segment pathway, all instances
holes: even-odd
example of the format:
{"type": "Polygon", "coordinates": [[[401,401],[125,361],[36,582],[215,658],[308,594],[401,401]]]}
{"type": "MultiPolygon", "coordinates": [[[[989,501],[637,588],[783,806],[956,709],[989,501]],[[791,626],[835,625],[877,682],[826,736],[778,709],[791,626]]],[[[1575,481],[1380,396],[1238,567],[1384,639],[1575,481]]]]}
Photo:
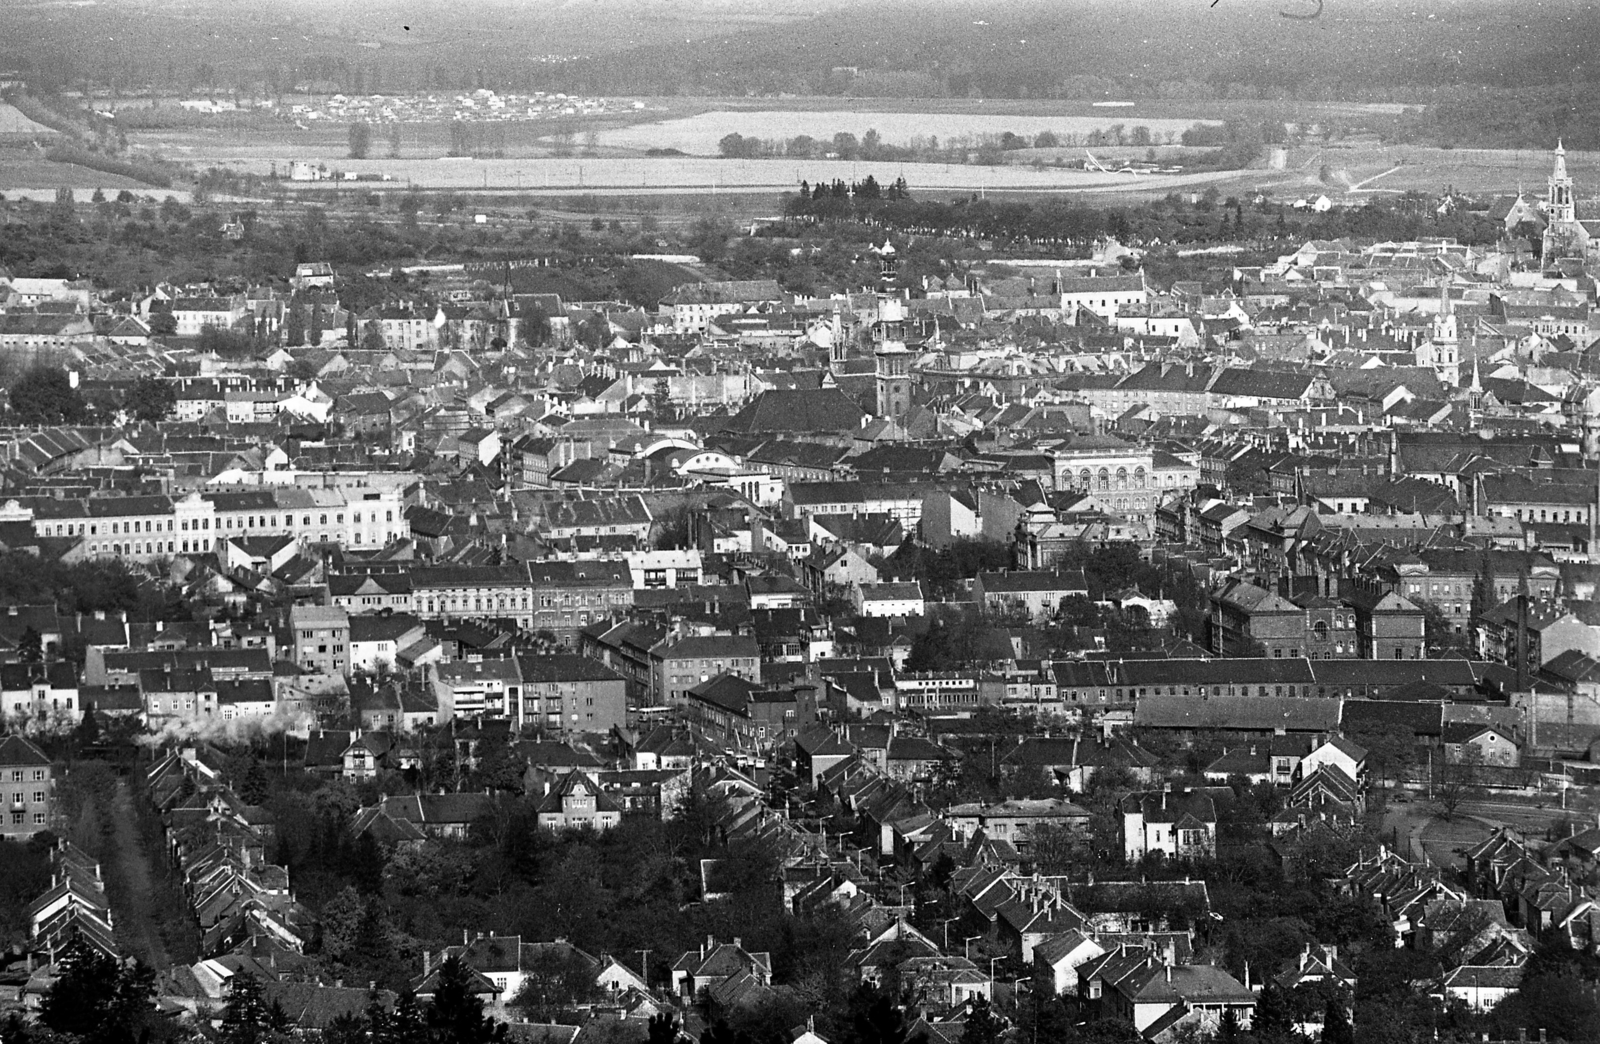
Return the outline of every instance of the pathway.
{"type": "Polygon", "coordinates": [[[157,969],[166,969],[170,964],[161,936],[152,916],[155,901],[152,873],[148,855],[141,842],[137,816],[127,784],[124,780],[119,782],[111,814],[113,829],[107,868],[108,892],[114,893],[113,904],[116,932],[118,939],[148,965],[157,969]]]}

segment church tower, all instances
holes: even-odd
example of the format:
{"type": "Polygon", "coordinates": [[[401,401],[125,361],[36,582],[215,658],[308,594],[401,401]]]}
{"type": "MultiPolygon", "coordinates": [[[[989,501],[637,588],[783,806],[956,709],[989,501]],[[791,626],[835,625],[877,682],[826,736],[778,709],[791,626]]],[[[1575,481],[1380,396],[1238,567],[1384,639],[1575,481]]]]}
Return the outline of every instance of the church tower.
{"type": "Polygon", "coordinates": [[[876,369],[877,413],[882,418],[899,418],[907,412],[910,406],[910,388],[911,382],[909,366],[912,355],[901,342],[885,342],[875,351],[876,369]]]}
{"type": "Polygon", "coordinates": [[[1566,169],[1564,147],[1558,139],[1552,173],[1548,182],[1547,217],[1550,222],[1570,222],[1575,220],[1575,208],[1573,196],[1574,184],[1566,169]]]}
{"type": "Polygon", "coordinates": [[[873,247],[870,252],[877,257],[880,267],[878,289],[880,293],[896,293],[899,289],[899,258],[891,240],[886,239],[882,247],[873,247]]]}
{"type": "Polygon", "coordinates": [[[884,418],[899,418],[910,408],[910,362],[913,357],[902,339],[905,319],[903,302],[898,298],[891,297],[880,300],[880,326],[882,336],[874,353],[877,400],[877,415],[884,418]]]}
{"type": "Polygon", "coordinates": [[[1563,146],[1558,140],[1552,172],[1549,179],[1547,196],[1543,204],[1546,224],[1542,240],[1542,264],[1547,270],[1556,267],[1556,262],[1566,258],[1584,258],[1590,253],[1590,234],[1577,219],[1573,180],[1567,171],[1563,146]]]}
{"type": "Polygon", "coordinates": [[[1427,353],[1429,361],[1441,382],[1453,387],[1460,387],[1460,348],[1457,322],[1450,299],[1448,282],[1442,282],[1440,289],[1439,311],[1435,318],[1427,353]]]}

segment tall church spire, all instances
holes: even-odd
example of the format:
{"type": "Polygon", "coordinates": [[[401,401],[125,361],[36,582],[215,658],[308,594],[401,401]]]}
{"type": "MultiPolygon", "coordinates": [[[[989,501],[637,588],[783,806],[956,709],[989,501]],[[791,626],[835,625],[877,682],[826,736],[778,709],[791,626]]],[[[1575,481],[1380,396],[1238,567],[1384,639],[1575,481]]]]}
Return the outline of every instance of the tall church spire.
{"type": "Polygon", "coordinates": [[[1568,174],[1565,163],[1563,146],[1558,139],[1553,169],[1548,182],[1547,218],[1549,222],[1572,222],[1575,217],[1572,179],[1568,174]]]}
{"type": "Polygon", "coordinates": [[[1418,353],[1417,365],[1432,365],[1442,383],[1459,388],[1460,369],[1459,364],[1459,342],[1457,320],[1453,313],[1448,278],[1440,282],[1439,309],[1433,320],[1431,337],[1418,353]]]}

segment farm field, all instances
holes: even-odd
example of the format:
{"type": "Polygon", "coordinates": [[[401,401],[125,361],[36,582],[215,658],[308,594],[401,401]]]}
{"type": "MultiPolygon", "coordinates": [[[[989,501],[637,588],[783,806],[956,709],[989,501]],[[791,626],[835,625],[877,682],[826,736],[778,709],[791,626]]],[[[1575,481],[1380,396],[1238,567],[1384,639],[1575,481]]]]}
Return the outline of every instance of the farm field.
{"type": "MultiPolygon", "coordinates": [[[[891,144],[933,134],[942,140],[1007,131],[1030,135],[1046,129],[1076,132],[1117,124],[1149,127],[1158,142],[1192,125],[1226,119],[1370,117],[1380,123],[1402,108],[1396,105],[1315,105],[1261,101],[1140,100],[1132,106],[1100,109],[1085,101],[948,99],[756,98],[639,98],[645,108],[605,116],[491,125],[492,144],[505,158],[441,161],[452,138],[448,123],[401,124],[399,158],[390,159],[387,134],[377,130],[368,160],[349,160],[346,126],[316,122],[301,130],[286,122],[247,129],[217,127],[140,131],[130,135],[135,145],[199,169],[215,166],[265,175],[301,160],[428,190],[566,194],[577,192],[654,194],[696,192],[773,194],[807,180],[905,177],[915,190],[938,192],[1090,193],[1108,203],[1218,186],[1224,192],[1263,190],[1278,196],[1327,194],[1338,203],[1409,190],[1438,193],[1446,186],[1477,193],[1538,190],[1549,171],[1550,156],[1542,151],[1455,150],[1412,146],[1301,147],[1291,151],[1286,171],[1260,169],[1132,178],[1050,166],[1082,161],[1082,148],[1008,152],[1006,166],[713,159],[719,138],[728,132],[770,138],[876,131],[891,144]],[[700,157],[647,157],[647,148],[675,148],[700,157]],[[558,141],[571,156],[555,156],[558,141]]],[[[65,182],[60,171],[0,169],[0,187],[49,189],[65,182]]],[[[1600,154],[1573,153],[1568,161],[1584,195],[1600,193],[1600,154]]],[[[1145,157],[1145,148],[1091,149],[1103,162],[1145,157]]],[[[1158,162],[1183,164],[1182,146],[1157,146],[1158,162]]],[[[75,187],[113,186],[112,180],[82,173],[69,179],[75,187]]],[[[333,185],[296,183],[291,190],[322,194],[333,185]]]]}
{"type": "Polygon", "coordinates": [[[1080,99],[876,98],[833,96],[727,97],[644,97],[639,99],[652,111],[664,110],[680,116],[715,110],[770,111],[778,108],[814,112],[952,113],[995,116],[1058,117],[1071,116],[1110,117],[1117,121],[1161,119],[1181,119],[1187,124],[1198,120],[1259,119],[1274,115],[1311,119],[1334,116],[1353,117],[1384,117],[1397,115],[1409,108],[1424,108],[1394,103],[1304,102],[1245,99],[1207,100],[1169,99],[1139,99],[1128,105],[1107,106],[1080,99]]]}
{"type": "MultiPolygon", "coordinates": [[[[1413,146],[1370,146],[1355,148],[1294,149],[1290,153],[1287,173],[1308,174],[1314,184],[1322,166],[1329,168],[1330,180],[1319,188],[1336,201],[1351,185],[1361,185],[1364,190],[1350,198],[1357,198],[1371,191],[1399,192],[1413,190],[1439,194],[1447,185],[1468,193],[1515,193],[1519,184],[1529,193],[1541,193],[1552,166],[1552,153],[1541,150],[1477,150],[1432,148],[1413,146]],[[1398,165],[1401,169],[1384,174],[1398,165]]],[[[1568,152],[1567,167],[1575,179],[1580,198],[1600,194],[1600,152],[1568,152]]]]}
{"type": "MultiPolygon", "coordinates": [[[[697,190],[708,192],[765,192],[795,189],[800,181],[860,180],[870,174],[883,183],[903,176],[914,191],[962,190],[1101,191],[1176,191],[1240,177],[1237,171],[1136,178],[1068,169],[938,164],[638,157],[499,160],[329,160],[329,167],[361,175],[390,176],[390,183],[328,181],[297,183],[288,186],[297,191],[322,191],[357,188],[394,190],[405,187],[463,190],[509,189],[521,192],[615,190],[638,192],[697,190]]],[[[268,174],[270,163],[259,160],[237,160],[228,167],[259,174],[268,174]]]]}
{"type": "Polygon", "coordinates": [[[785,139],[804,134],[824,141],[841,132],[862,136],[874,129],[887,144],[903,144],[916,137],[934,136],[943,141],[1012,132],[1031,137],[1047,130],[1059,133],[1083,134],[1118,124],[1147,126],[1157,141],[1176,140],[1183,131],[1205,120],[1145,118],[1125,109],[1096,110],[1094,115],[1049,116],[950,112],[863,111],[842,109],[813,111],[789,110],[738,111],[715,110],[683,118],[644,123],[598,132],[600,145],[633,149],[674,148],[694,155],[717,155],[719,140],[730,132],[765,139],[785,139]]]}
{"type": "Polygon", "coordinates": [[[104,173],[74,164],[53,162],[38,155],[18,151],[14,152],[0,152],[0,192],[11,198],[33,197],[32,191],[52,198],[56,189],[62,187],[91,191],[99,187],[111,193],[125,188],[140,196],[151,195],[162,198],[171,193],[126,177],[104,173]]]}
{"type": "Polygon", "coordinates": [[[55,136],[55,131],[29,118],[12,105],[0,102],[0,135],[17,134],[55,136]]]}

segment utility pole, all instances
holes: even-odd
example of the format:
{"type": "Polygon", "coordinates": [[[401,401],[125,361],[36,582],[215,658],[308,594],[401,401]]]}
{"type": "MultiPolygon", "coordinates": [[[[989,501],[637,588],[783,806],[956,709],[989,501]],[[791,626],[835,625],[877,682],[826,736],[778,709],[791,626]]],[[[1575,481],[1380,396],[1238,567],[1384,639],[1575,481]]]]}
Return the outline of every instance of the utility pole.
{"type": "Polygon", "coordinates": [[[642,955],[642,977],[647,987],[649,986],[648,967],[648,957],[653,950],[648,949],[644,949],[636,951],[642,955]]]}

